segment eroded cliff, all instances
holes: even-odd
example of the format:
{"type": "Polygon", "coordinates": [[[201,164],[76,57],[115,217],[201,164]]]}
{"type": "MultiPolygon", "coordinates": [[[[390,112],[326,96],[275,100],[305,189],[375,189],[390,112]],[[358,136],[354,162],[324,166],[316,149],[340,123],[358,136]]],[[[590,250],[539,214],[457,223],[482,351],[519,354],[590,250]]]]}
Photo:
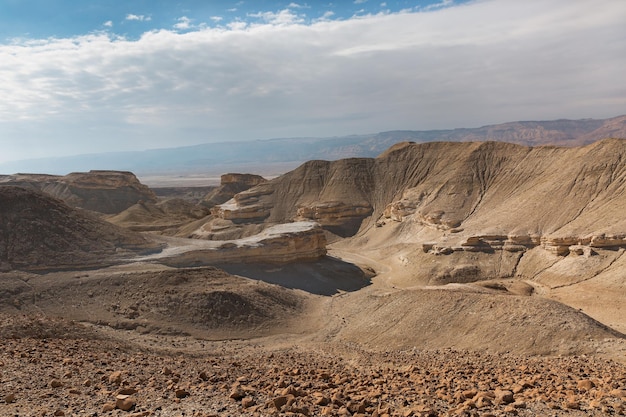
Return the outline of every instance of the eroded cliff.
{"type": "Polygon", "coordinates": [[[0,176],[0,185],[9,185],[42,191],[51,196],[62,200],[70,206],[108,214],[120,213],[138,202],[147,202],[156,203],[157,198],[153,191],[141,183],[133,173],[122,171],[109,171],[96,170],[85,173],[72,173],[65,176],[61,176],[38,174],[20,174],[0,176]]]}

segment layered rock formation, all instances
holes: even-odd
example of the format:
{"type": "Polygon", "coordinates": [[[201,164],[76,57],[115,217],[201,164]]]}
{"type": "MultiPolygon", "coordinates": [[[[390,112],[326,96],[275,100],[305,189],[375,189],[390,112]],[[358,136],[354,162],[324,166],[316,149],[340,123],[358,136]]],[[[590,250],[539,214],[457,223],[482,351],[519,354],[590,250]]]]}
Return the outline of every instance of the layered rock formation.
{"type": "Polygon", "coordinates": [[[608,139],[581,148],[529,147],[497,142],[397,144],[375,159],[357,158],[335,161],[311,161],[282,176],[238,194],[229,202],[213,208],[215,219],[196,230],[209,238],[243,237],[280,222],[309,219],[319,222],[324,229],[349,239],[335,244],[338,248],[389,251],[393,258],[406,265],[407,275],[416,283],[439,285],[454,282],[472,282],[501,277],[529,278],[554,286],[576,281],[574,271],[584,269],[586,276],[594,276],[616,262],[626,250],[626,218],[623,214],[626,196],[626,140],[608,139]],[[441,254],[438,260],[423,258],[441,254]],[[396,246],[402,250],[394,252],[391,248],[396,246]]]}
{"type": "Polygon", "coordinates": [[[579,148],[538,147],[534,148],[498,142],[456,143],[397,144],[376,159],[358,158],[335,161],[311,161],[280,177],[236,195],[231,201],[215,208],[213,213],[222,218],[243,223],[252,221],[272,224],[287,220],[309,218],[331,228],[365,219],[362,232],[375,224],[382,226],[401,223],[415,230],[429,229],[437,239],[451,247],[478,250],[482,248],[517,250],[540,245],[546,248],[556,247],[556,253],[565,253],[564,246],[581,245],[622,247],[624,242],[621,237],[626,231],[626,219],[619,214],[626,201],[626,169],[622,161],[626,151],[626,140],[607,140],[579,148]]]}
{"type": "Polygon", "coordinates": [[[72,173],[65,176],[60,176],[37,174],[20,174],[0,176],[0,185],[10,185],[42,191],[54,197],[62,200],[70,206],[108,214],[114,214],[119,213],[140,201],[156,203],[156,195],[146,186],[141,183],[133,173],[121,171],[91,171],[87,173],[72,173]]]}
{"type": "Polygon", "coordinates": [[[313,220],[318,222],[326,229],[343,236],[353,235],[358,229],[363,219],[369,216],[373,211],[370,194],[372,178],[368,175],[362,176],[367,170],[368,159],[348,159],[334,162],[320,161],[310,161],[293,171],[271,181],[235,195],[232,200],[213,209],[213,213],[220,218],[238,223],[261,222],[273,224],[294,220],[313,220]]]}
{"type": "MultiPolygon", "coordinates": [[[[174,266],[207,265],[225,263],[255,263],[259,262],[272,263],[304,262],[318,259],[326,254],[326,238],[319,224],[312,222],[295,222],[271,226],[257,234],[245,238],[230,240],[213,240],[197,242],[180,246],[175,244],[171,253],[166,250],[162,254],[146,257],[145,260],[152,260],[174,266]]],[[[203,236],[194,236],[199,239],[203,236]]]]}
{"type": "Polygon", "coordinates": [[[258,175],[250,174],[229,173],[221,176],[220,186],[206,195],[203,200],[203,204],[209,207],[224,203],[233,198],[236,194],[267,181],[266,179],[258,175]]]}
{"type": "Polygon", "coordinates": [[[86,268],[109,264],[120,258],[160,250],[161,246],[152,242],[145,237],[115,226],[81,211],[71,208],[62,202],[40,192],[17,187],[0,187],[0,269],[5,270],[19,269],[24,270],[56,269],[65,268],[86,268]]]}

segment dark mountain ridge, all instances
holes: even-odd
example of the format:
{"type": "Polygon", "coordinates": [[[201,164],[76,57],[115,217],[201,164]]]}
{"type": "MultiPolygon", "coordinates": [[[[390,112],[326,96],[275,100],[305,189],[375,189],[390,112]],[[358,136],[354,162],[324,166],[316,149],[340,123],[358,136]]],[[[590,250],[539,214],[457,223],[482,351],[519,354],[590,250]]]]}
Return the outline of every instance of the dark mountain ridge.
{"type": "Polygon", "coordinates": [[[375,157],[396,143],[406,141],[418,142],[449,141],[457,142],[478,141],[501,141],[530,146],[547,145],[580,146],[605,138],[626,138],[626,115],[607,119],[595,119],[513,122],[474,128],[463,128],[444,130],[415,131],[409,130],[390,131],[372,134],[325,138],[289,138],[265,140],[210,143],[192,146],[131,152],[118,152],[7,162],[0,164],[0,172],[8,173],[23,172],[44,172],[52,174],[66,174],[71,171],[86,171],[98,169],[131,171],[141,176],[163,173],[169,174],[204,173],[219,175],[227,172],[254,171],[265,175],[269,174],[249,167],[273,167],[279,174],[294,168],[304,161],[315,159],[332,160],[354,157],[375,157]]]}

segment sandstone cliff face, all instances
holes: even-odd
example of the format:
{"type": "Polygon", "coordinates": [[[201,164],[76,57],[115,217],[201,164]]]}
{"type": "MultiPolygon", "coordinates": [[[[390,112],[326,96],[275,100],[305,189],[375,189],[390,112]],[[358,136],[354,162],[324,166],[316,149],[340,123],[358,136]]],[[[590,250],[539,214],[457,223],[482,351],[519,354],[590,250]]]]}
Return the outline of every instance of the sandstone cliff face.
{"type": "Polygon", "coordinates": [[[344,236],[367,233],[376,226],[386,228],[402,223],[402,239],[431,245],[438,252],[503,250],[514,252],[540,247],[558,255],[581,252],[575,246],[587,246],[593,253],[593,247],[625,247],[626,219],[622,213],[626,198],[626,141],[613,139],[578,148],[540,147],[533,148],[499,142],[398,144],[375,159],[355,158],[331,162],[311,161],[280,177],[238,194],[230,201],[214,209],[214,215],[238,223],[251,222],[273,224],[286,220],[307,219],[317,220],[326,230],[343,231],[344,236]],[[428,240],[420,241],[420,235],[429,235],[428,240]]]}
{"type": "Polygon", "coordinates": [[[261,184],[267,181],[266,179],[258,175],[248,174],[229,173],[221,176],[220,186],[206,196],[203,201],[203,204],[210,207],[227,202],[237,194],[257,185],[261,184]]]}
{"type": "Polygon", "coordinates": [[[161,263],[174,266],[209,265],[224,263],[277,263],[304,262],[318,259],[326,254],[326,239],[322,229],[317,223],[304,221],[274,225],[254,235],[239,239],[225,240],[214,240],[198,242],[188,246],[176,249],[170,254],[166,251],[162,254],[151,256],[144,259],[154,259],[161,263]]]}
{"type": "Polygon", "coordinates": [[[0,187],[0,269],[5,270],[19,269],[24,270],[32,270],[64,268],[85,268],[109,264],[116,258],[160,250],[161,246],[150,241],[143,236],[117,227],[81,211],[72,208],[60,201],[40,192],[17,187],[0,187]]]}
{"type": "Polygon", "coordinates": [[[72,173],[65,176],[60,176],[33,174],[19,174],[4,176],[0,176],[0,185],[12,185],[41,191],[54,197],[62,200],[70,206],[108,214],[116,214],[141,201],[156,203],[156,195],[146,186],[142,184],[131,172],[115,171],[91,171],[87,173],[72,173]]]}
{"type": "Polygon", "coordinates": [[[353,235],[358,229],[363,219],[369,216],[373,211],[370,194],[372,178],[371,159],[361,158],[354,158],[334,162],[320,161],[310,161],[295,170],[269,182],[260,185],[238,194],[230,201],[214,208],[213,213],[220,218],[238,223],[257,222],[273,224],[296,220],[313,220],[318,222],[326,229],[343,236],[353,235]]]}
{"type": "Polygon", "coordinates": [[[305,220],[307,219],[317,221],[326,229],[340,236],[349,236],[354,234],[359,228],[363,219],[369,216],[372,212],[372,207],[366,203],[347,204],[344,202],[334,201],[328,202],[319,202],[307,205],[303,205],[298,208],[296,218],[305,220]]]}

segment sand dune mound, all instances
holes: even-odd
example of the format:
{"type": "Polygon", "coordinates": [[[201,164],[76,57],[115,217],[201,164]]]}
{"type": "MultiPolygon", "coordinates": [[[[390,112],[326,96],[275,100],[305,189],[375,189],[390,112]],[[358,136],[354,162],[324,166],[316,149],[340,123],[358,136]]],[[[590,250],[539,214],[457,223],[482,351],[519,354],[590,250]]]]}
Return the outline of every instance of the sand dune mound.
{"type": "Polygon", "coordinates": [[[38,270],[68,268],[86,268],[109,263],[116,257],[159,250],[159,246],[151,242],[145,237],[110,224],[86,213],[69,207],[62,202],[42,193],[17,187],[0,187],[0,260],[3,270],[21,269],[26,270],[38,270]]]}
{"type": "Polygon", "coordinates": [[[415,347],[419,349],[440,349],[448,347],[496,352],[509,351],[526,354],[577,354],[594,351],[593,341],[623,336],[580,312],[557,302],[536,297],[528,297],[503,294],[485,290],[480,292],[457,287],[456,289],[427,289],[399,291],[382,295],[371,295],[355,294],[344,303],[345,309],[339,310],[345,322],[338,331],[338,339],[363,343],[368,346],[380,349],[409,349],[415,347]]]}
{"type": "Polygon", "coordinates": [[[209,214],[208,210],[203,207],[182,199],[174,198],[157,203],[145,202],[139,202],[120,213],[106,217],[106,220],[116,225],[136,231],[145,231],[160,232],[166,234],[173,234],[177,232],[180,227],[203,218],[209,214]]]}

